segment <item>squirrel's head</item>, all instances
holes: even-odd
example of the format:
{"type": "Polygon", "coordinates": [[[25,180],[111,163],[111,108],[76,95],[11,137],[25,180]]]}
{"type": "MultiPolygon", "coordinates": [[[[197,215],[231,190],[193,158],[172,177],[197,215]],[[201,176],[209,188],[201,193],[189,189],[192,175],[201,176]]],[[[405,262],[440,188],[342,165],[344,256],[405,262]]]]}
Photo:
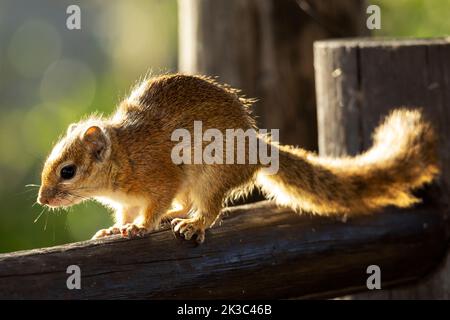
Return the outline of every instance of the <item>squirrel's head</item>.
{"type": "Polygon", "coordinates": [[[44,165],[41,177],[41,184],[38,197],[38,203],[42,205],[46,205],[50,207],[64,207],[73,205],[88,199],[94,195],[96,191],[104,187],[108,168],[109,159],[111,151],[111,142],[108,132],[102,127],[101,123],[97,123],[90,121],[83,123],[71,124],[68,129],[65,137],[60,140],[54,147],[44,165]]]}

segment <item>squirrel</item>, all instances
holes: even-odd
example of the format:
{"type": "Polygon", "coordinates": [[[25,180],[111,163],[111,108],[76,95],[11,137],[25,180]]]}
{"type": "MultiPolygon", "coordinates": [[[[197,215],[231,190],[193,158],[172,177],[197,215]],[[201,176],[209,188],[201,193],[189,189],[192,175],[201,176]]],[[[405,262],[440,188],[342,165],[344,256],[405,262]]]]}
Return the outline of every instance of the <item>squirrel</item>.
{"type": "Polygon", "coordinates": [[[256,121],[250,110],[253,100],[241,96],[239,91],[206,76],[175,74],[166,74],[145,79],[136,85],[129,96],[119,104],[114,114],[109,117],[94,115],[69,126],[64,137],[57,142],[44,164],[38,198],[39,204],[51,207],[67,207],[92,198],[113,209],[116,221],[112,227],[98,231],[93,239],[119,234],[125,237],[138,237],[158,228],[163,218],[171,219],[172,230],[188,240],[192,238],[201,243],[205,238],[205,229],[214,224],[224,206],[226,200],[238,194],[242,194],[254,187],[259,187],[266,196],[282,206],[287,206],[298,212],[305,211],[321,215],[354,215],[371,213],[387,206],[408,207],[421,201],[410,192],[434,180],[439,171],[436,134],[419,109],[395,109],[374,132],[373,147],[358,156],[337,158],[323,157],[296,147],[274,144],[269,137],[263,138],[279,150],[279,168],[276,174],[265,174],[262,164],[174,164],[170,155],[175,142],[171,140],[172,131],[183,127],[192,132],[194,121],[202,121],[203,127],[219,129],[223,133],[227,128],[256,129],[256,121]]]}

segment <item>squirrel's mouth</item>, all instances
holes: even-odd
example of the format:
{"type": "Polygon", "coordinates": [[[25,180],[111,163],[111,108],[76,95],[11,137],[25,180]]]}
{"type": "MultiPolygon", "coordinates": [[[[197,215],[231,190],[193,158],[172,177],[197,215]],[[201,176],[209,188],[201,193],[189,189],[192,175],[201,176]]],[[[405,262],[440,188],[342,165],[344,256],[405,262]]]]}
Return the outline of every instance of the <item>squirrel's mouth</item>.
{"type": "Polygon", "coordinates": [[[80,202],[81,202],[78,198],[65,196],[64,198],[60,197],[48,198],[43,201],[42,199],[39,199],[38,203],[39,203],[46,206],[50,208],[54,208],[67,207],[74,205],[80,202]]]}
{"type": "Polygon", "coordinates": [[[54,189],[42,188],[39,191],[37,202],[41,205],[46,206],[51,208],[68,207],[79,203],[86,198],[79,195],[72,194],[71,192],[54,189]]]}
{"type": "Polygon", "coordinates": [[[60,199],[62,198],[55,198],[53,199],[49,199],[45,206],[47,206],[51,208],[66,207],[70,206],[76,203],[75,202],[75,201],[66,198],[60,199]]]}

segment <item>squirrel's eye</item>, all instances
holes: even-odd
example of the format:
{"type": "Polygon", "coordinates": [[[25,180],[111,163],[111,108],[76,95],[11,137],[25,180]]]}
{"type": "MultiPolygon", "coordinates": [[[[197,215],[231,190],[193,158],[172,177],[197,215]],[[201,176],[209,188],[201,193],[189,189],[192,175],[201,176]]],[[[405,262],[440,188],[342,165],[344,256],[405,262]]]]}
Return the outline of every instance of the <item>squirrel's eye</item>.
{"type": "Polygon", "coordinates": [[[61,178],[65,180],[69,180],[69,179],[73,178],[76,172],[76,166],[74,165],[68,165],[66,166],[65,166],[61,169],[60,174],[61,178]]]}

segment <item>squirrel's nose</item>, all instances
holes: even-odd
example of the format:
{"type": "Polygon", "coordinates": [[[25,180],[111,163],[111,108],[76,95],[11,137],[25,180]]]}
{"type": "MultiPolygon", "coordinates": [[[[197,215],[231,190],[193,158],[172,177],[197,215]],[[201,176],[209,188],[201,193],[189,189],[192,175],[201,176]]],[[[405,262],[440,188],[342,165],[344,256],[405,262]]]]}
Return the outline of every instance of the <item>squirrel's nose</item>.
{"type": "Polygon", "coordinates": [[[50,200],[52,197],[54,195],[52,190],[47,188],[42,188],[39,190],[37,202],[41,205],[48,205],[50,202],[50,200]]]}
{"type": "Polygon", "coordinates": [[[49,203],[48,197],[47,199],[45,196],[39,195],[37,201],[40,205],[45,205],[49,203]]]}

